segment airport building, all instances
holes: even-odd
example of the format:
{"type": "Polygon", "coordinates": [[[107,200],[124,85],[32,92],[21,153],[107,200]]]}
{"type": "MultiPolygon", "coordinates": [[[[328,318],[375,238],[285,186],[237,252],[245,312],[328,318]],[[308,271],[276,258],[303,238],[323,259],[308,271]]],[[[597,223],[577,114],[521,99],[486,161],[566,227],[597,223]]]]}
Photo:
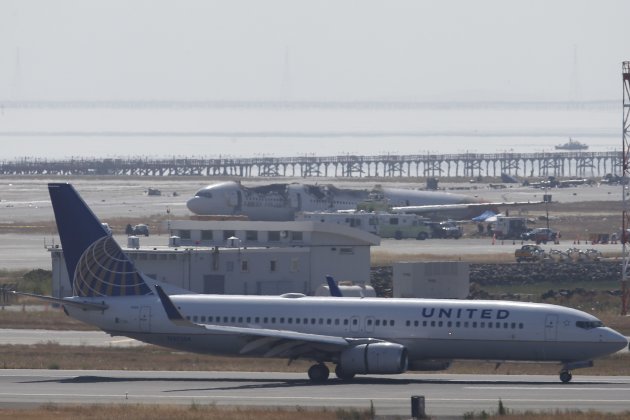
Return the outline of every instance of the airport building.
{"type": "Polygon", "coordinates": [[[393,296],[399,298],[423,298],[446,299],[466,299],[469,294],[470,288],[469,274],[470,270],[468,262],[455,261],[447,261],[437,262],[399,262],[393,264],[393,296]]]}
{"type": "MultiPolygon", "coordinates": [[[[349,281],[355,284],[369,284],[370,272],[370,247],[380,244],[380,238],[367,232],[339,225],[309,221],[295,222],[257,222],[237,220],[172,220],[165,225],[169,233],[167,245],[155,247],[142,247],[138,237],[121,238],[127,241],[127,247],[123,249],[135,263],[137,268],[154,279],[197,293],[274,295],[295,292],[313,295],[329,274],[339,281],[349,281]]],[[[57,297],[70,296],[72,293],[62,249],[58,247],[51,247],[53,282],[53,295],[57,297]]]]}

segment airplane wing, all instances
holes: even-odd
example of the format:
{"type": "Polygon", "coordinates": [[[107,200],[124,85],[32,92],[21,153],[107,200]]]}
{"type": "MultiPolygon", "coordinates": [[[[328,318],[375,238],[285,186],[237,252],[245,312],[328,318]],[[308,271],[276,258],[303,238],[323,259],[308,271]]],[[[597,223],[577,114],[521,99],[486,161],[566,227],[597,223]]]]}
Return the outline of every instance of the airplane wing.
{"type": "Polygon", "coordinates": [[[417,214],[422,215],[431,214],[447,216],[452,213],[457,213],[461,214],[468,213],[473,214],[473,213],[490,209],[494,210],[500,207],[519,207],[531,205],[537,205],[544,204],[544,201],[527,201],[523,202],[492,202],[470,203],[435,205],[427,205],[405,206],[391,207],[393,212],[417,214]]]}
{"type": "Polygon", "coordinates": [[[175,325],[198,328],[210,332],[238,334],[252,339],[240,350],[240,354],[246,354],[263,347],[269,348],[263,357],[286,357],[295,358],[309,354],[318,353],[338,352],[346,348],[362,343],[380,342],[382,340],[370,339],[354,339],[317,334],[312,334],[293,331],[250,327],[241,327],[193,323],[182,316],[171,300],[158,284],[154,286],[168,317],[175,325]]]}
{"type": "Polygon", "coordinates": [[[16,295],[26,296],[45,301],[55,303],[61,305],[68,305],[77,307],[86,310],[97,310],[101,311],[106,309],[109,307],[105,303],[101,303],[82,301],[73,300],[64,298],[57,298],[50,296],[46,296],[29,293],[25,292],[11,291],[9,293],[16,295]]]}

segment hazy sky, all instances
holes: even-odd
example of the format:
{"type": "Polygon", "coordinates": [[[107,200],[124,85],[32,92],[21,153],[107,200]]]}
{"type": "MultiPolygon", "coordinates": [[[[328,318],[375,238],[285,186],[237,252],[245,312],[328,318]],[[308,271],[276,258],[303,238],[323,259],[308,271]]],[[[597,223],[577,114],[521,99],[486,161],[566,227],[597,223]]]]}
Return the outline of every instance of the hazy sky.
{"type": "Polygon", "coordinates": [[[621,61],[630,59],[630,1],[530,0],[351,1],[247,0],[212,1],[48,0],[0,0],[0,100],[346,100],[482,101],[487,100],[618,100],[621,96],[621,61]]]}

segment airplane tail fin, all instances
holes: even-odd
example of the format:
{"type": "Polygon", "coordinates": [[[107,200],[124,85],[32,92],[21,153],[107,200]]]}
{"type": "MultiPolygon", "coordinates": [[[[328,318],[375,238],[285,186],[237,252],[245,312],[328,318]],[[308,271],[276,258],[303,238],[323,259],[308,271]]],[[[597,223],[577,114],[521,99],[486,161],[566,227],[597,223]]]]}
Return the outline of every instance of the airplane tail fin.
{"type": "Polygon", "coordinates": [[[48,187],[66,263],[67,271],[72,283],[73,295],[84,297],[145,295],[152,293],[141,273],[136,270],[134,265],[122,251],[120,247],[71,185],[66,183],[49,183],[48,187]]]}
{"type": "Polygon", "coordinates": [[[334,297],[343,297],[342,293],[340,289],[335,281],[332,276],[328,275],[327,274],[326,279],[328,284],[330,295],[334,297]]]}

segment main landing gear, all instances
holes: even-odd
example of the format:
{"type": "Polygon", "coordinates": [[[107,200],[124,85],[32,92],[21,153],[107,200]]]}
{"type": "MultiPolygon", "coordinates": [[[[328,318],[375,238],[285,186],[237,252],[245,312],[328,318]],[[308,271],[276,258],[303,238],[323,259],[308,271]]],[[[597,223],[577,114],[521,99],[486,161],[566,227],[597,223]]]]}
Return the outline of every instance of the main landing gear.
{"type": "Polygon", "coordinates": [[[309,368],[308,373],[309,378],[312,382],[317,383],[325,382],[328,378],[330,373],[328,368],[324,363],[319,363],[314,365],[309,368]]]}
{"type": "MultiPolygon", "coordinates": [[[[315,383],[321,383],[326,381],[329,377],[330,372],[327,366],[323,363],[319,363],[310,367],[308,371],[308,375],[310,380],[315,383]]],[[[335,370],[335,375],[340,379],[344,381],[348,381],[352,380],[355,376],[355,374],[346,372],[342,369],[340,364],[337,364],[335,370]]]]}
{"type": "Polygon", "coordinates": [[[572,375],[570,371],[566,370],[562,370],[559,375],[560,379],[563,383],[567,383],[571,381],[572,379],[572,375]]]}

